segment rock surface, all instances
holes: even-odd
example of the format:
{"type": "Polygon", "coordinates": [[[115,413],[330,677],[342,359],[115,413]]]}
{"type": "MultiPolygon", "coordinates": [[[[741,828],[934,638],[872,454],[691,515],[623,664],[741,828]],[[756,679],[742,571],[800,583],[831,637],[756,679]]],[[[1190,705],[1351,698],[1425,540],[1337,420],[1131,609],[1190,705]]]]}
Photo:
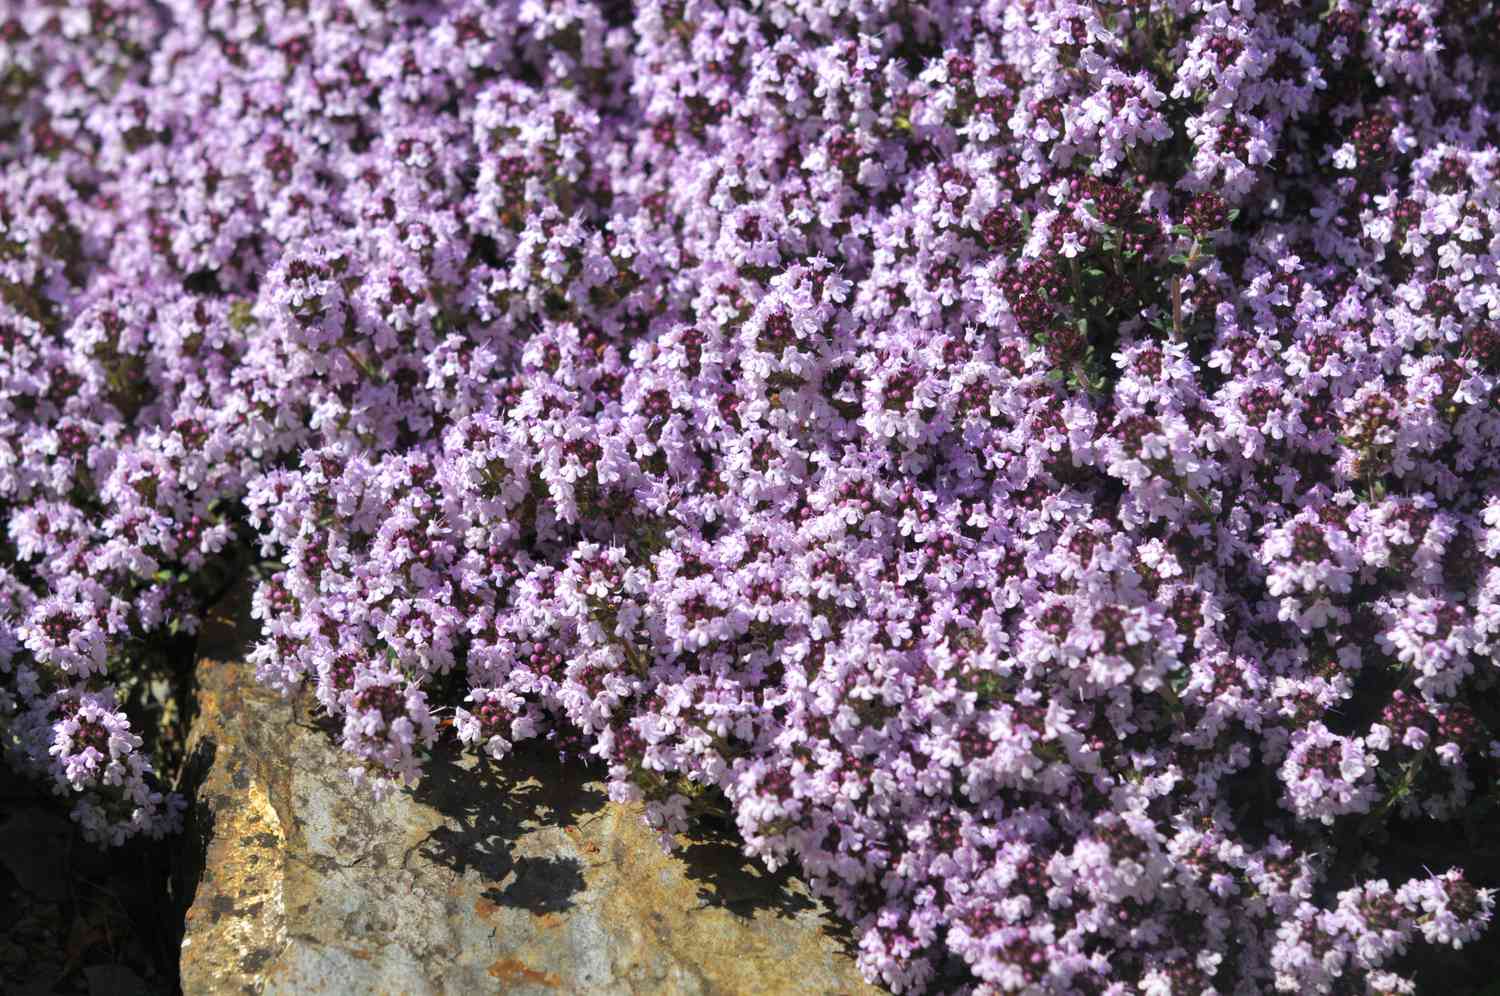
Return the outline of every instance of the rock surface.
{"type": "Polygon", "coordinates": [[[311,722],[304,702],[283,702],[257,686],[242,656],[243,621],[222,620],[205,633],[198,708],[185,786],[197,799],[181,873],[199,883],[187,916],[181,963],[184,993],[469,993],[872,994],[880,991],[860,979],[847,940],[823,907],[789,875],[770,876],[740,857],[731,843],[699,840],[667,856],[632,807],[608,802],[601,782],[541,754],[518,755],[499,765],[456,755],[436,759],[420,788],[376,802],[347,782],[344,761],[328,733],[311,722]]]}

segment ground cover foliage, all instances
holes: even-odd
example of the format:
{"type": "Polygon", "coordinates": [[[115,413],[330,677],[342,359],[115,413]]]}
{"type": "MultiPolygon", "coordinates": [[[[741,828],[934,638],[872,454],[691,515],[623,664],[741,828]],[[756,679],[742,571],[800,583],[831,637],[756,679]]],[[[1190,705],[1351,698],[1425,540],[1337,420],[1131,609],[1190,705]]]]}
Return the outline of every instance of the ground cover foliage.
{"type": "Polygon", "coordinates": [[[0,18],[0,730],[11,762],[56,784],[86,835],[106,844],[179,829],[182,804],[155,775],[182,740],[184,716],[170,709],[204,609],[255,564],[258,677],[281,690],[311,689],[373,793],[415,784],[440,738],[498,757],[533,737],[605,763],[615,798],[643,800],[665,843],[697,817],[733,823],[747,852],[774,868],[791,863],[854,925],[864,972],[898,992],[1412,992],[1419,978],[1472,979],[1496,875],[1500,619],[1500,14],[1489,0],[753,3],[7,0],[0,18]]]}

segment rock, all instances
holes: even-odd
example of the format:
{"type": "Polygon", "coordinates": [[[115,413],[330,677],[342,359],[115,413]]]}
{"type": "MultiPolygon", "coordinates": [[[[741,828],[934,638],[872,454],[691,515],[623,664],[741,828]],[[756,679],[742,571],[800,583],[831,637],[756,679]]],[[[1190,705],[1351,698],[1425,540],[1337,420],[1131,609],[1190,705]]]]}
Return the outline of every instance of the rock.
{"type": "Polygon", "coordinates": [[[284,702],[257,686],[226,620],[205,633],[198,708],[184,788],[197,798],[181,875],[200,879],[186,918],[181,964],[184,993],[471,993],[876,994],[855,969],[848,936],[796,879],[766,874],[725,841],[695,840],[673,855],[663,853],[635,807],[610,803],[595,775],[533,751],[497,764],[451,753],[436,758],[419,788],[377,802],[347,782],[345,761],[328,733],[310,720],[305,701],[284,702]]]}

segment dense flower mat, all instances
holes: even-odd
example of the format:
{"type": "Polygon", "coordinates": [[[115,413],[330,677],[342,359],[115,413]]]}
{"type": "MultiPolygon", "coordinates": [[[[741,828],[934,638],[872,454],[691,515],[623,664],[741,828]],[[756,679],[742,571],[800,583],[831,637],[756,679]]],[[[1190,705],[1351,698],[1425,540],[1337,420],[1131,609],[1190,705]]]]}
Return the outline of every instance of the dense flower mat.
{"type": "Polygon", "coordinates": [[[1455,858],[1495,836],[1500,610],[1500,14],[1491,0],[818,2],[5,0],[0,17],[0,733],[10,757],[76,798],[75,819],[102,842],[177,828],[182,801],[162,791],[130,706],[229,578],[259,557],[257,673],[283,690],[307,686],[341,727],[353,774],[379,792],[420,779],[426,748],[447,735],[498,757],[528,737],[601,758],[617,798],[640,798],[667,840],[697,814],[721,813],[768,866],[793,862],[857,928],[862,969],[899,992],[1412,992],[1411,952],[1471,943],[1490,919],[1494,898],[1455,858]]]}

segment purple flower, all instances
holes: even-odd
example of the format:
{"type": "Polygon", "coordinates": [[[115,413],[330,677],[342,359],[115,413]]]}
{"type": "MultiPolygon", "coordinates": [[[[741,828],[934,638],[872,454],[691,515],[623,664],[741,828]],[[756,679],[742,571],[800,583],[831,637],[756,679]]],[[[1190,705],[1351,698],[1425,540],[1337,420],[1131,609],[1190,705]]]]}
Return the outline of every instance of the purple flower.
{"type": "Polygon", "coordinates": [[[70,798],[84,832],[105,843],[175,828],[183,802],[162,790],[123,702],[193,640],[208,604],[253,567],[256,675],[281,693],[305,692],[339,727],[353,774],[379,794],[415,784],[440,737],[498,759],[531,738],[601,765],[613,799],[637,801],[665,844],[713,813],[768,867],[794,866],[854,927],[865,974],[900,992],[1413,992],[1400,957],[1416,944],[1469,945],[1491,919],[1494,895],[1453,871],[1394,882],[1345,852],[1351,840],[1445,829],[1495,778],[1500,739],[1489,710],[1500,629],[1500,296],[1493,16],[1481,4],[1338,3],[1315,18],[1297,4],[1174,3],[1147,16],[1058,0],[1023,4],[444,2],[416,5],[128,1],[71,10],[33,3],[0,15],[8,76],[0,190],[0,747],[70,798]]]}

